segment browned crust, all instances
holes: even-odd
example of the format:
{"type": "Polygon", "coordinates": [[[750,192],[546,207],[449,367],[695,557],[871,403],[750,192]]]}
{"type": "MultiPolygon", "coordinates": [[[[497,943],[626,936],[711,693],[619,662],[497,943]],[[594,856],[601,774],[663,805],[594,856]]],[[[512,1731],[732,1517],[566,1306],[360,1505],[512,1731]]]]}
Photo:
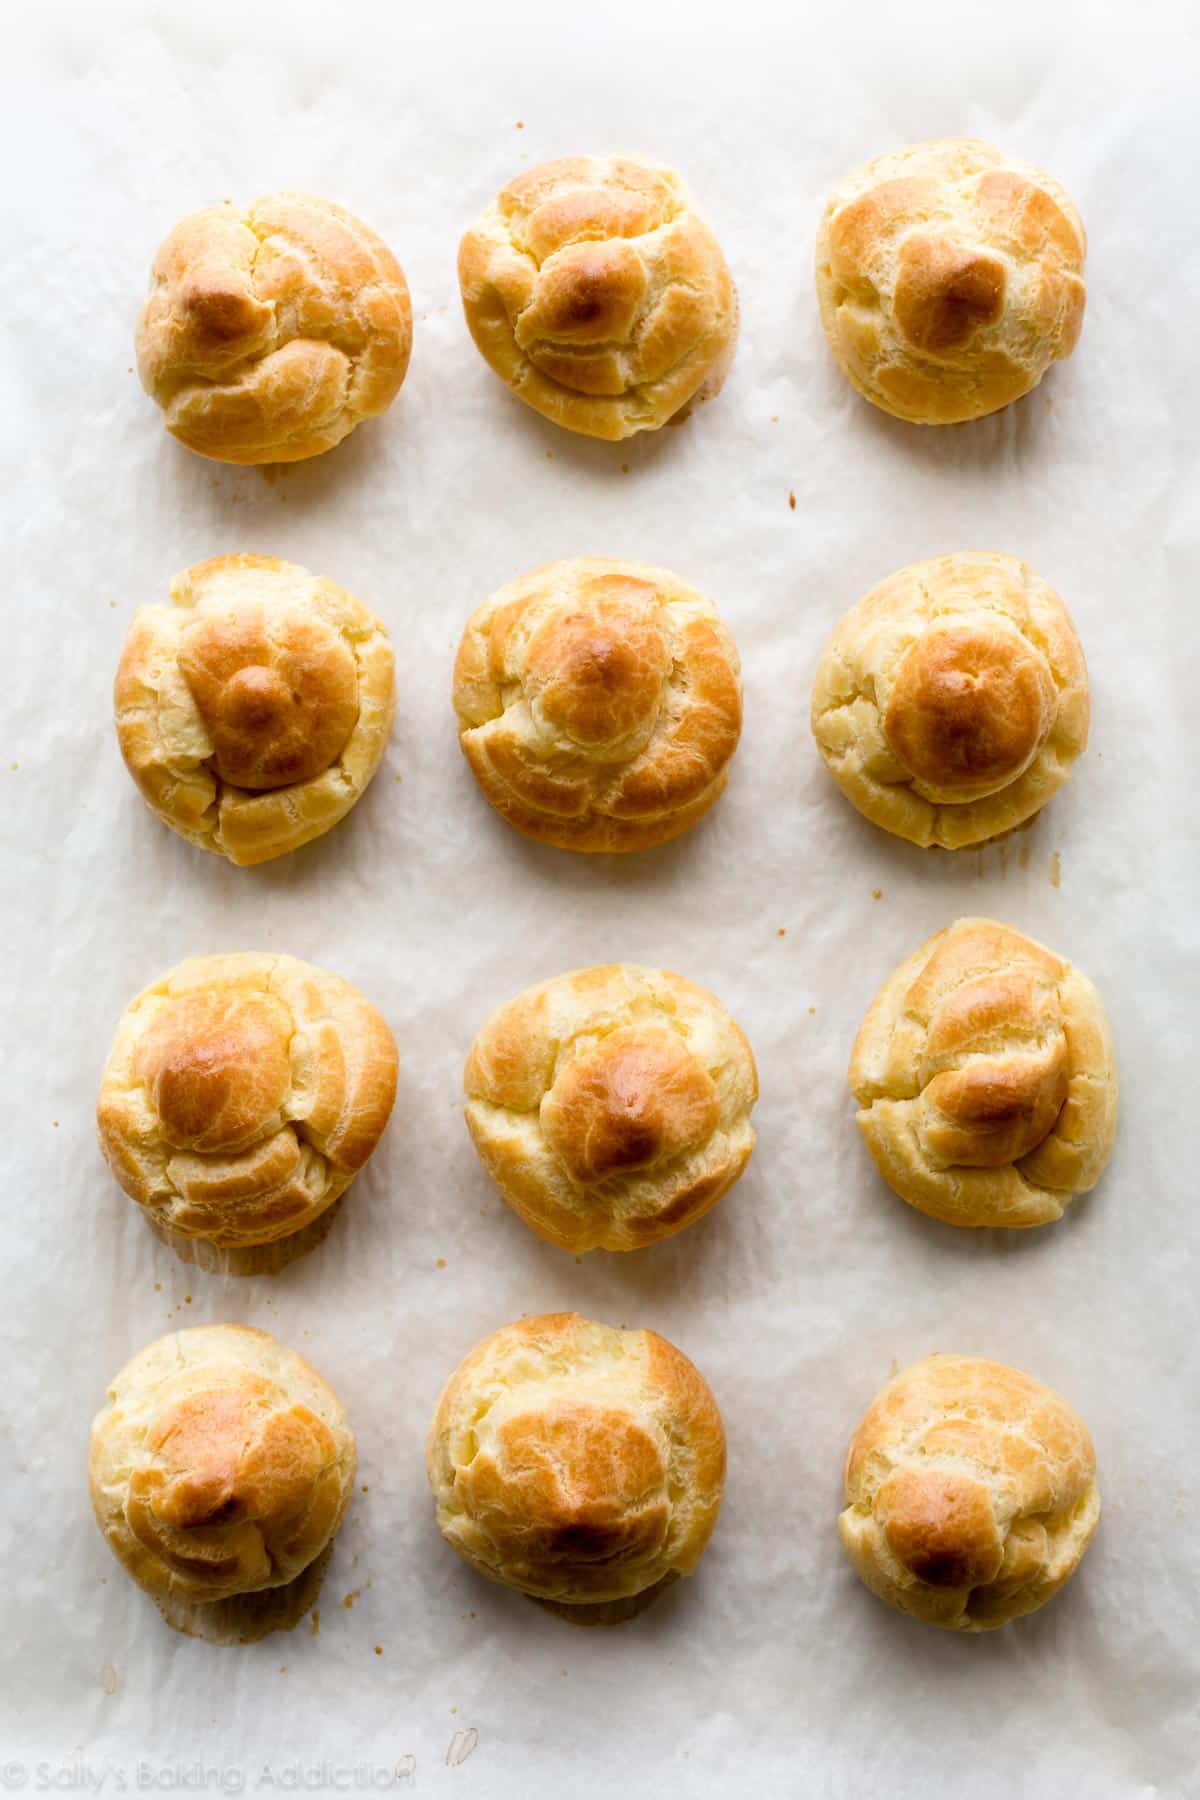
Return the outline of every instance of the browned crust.
{"type": "Polygon", "coordinates": [[[614,441],[660,427],[694,400],[717,394],[733,355],[737,333],[737,297],[723,254],[675,171],[632,157],[569,157],[534,168],[507,185],[460,243],[458,271],[466,322],[483,357],[520,399],[553,422],[583,434],[614,441]]]}
{"type": "Polygon", "coordinates": [[[743,1034],[715,996],[670,972],[619,964],[572,971],[525,991],[493,1014],[475,1038],[465,1070],[466,1120],[478,1155],[507,1202],[539,1236],[578,1254],[593,1249],[630,1250],[674,1234],[704,1216],[740,1177],[755,1144],[750,1115],[758,1094],[754,1057],[743,1034]]]}
{"type": "Polygon", "coordinates": [[[966,1633],[991,1629],[1043,1606],[1074,1573],[1094,1534],[1100,1511],[1094,1452],[1087,1429],[1072,1408],[1053,1391],[1018,1370],[976,1358],[938,1354],[905,1370],[882,1388],[852,1437],[845,1466],[845,1508],[838,1522],[843,1549],[866,1586],[891,1605],[929,1623],[966,1633]]]}
{"type": "Polygon", "coordinates": [[[453,692],[462,750],[483,793],[508,822],[526,835],[561,848],[593,853],[643,850],[677,837],[703,816],[724,789],[742,725],[742,693],[738,652],[711,602],[671,572],[650,565],[583,557],[538,569],[497,591],[468,621],[456,657],[453,692]]]}
{"type": "MultiPolygon", "coordinates": [[[[143,1349],[112,1381],[107,1404],[93,1422],[89,1460],[89,1487],[98,1524],[125,1571],[160,1602],[169,1623],[201,1635],[237,1633],[234,1614],[205,1614],[204,1609],[273,1590],[280,1598],[259,1611],[262,1630],[293,1624],[316,1590],[299,1579],[317,1563],[333,1539],[354,1490],[355,1443],[336,1395],[302,1359],[265,1333],[238,1326],[207,1326],[168,1335],[143,1349]]],[[[255,1636],[253,1606],[241,1620],[242,1635],[255,1636]]]]}
{"type": "Polygon", "coordinates": [[[407,372],[412,340],[411,306],[403,272],[389,249],[373,231],[340,207],[310,195],[278,192],[241,209],[227,201],[182,219],[159,247],[136,335],[137,363],[143,386],[164,411],[166,428],[181,442],[204,456],[236,464],[291,462],[320,454],[344,439],[362,419],[383,413],[395,398],[407,372]]]}
{"type": "Polygon", "coordinates": [[[895,417],[917,424],[948,424],[979,418],[1004,407],[1035,387],[1053,361],[1071,355],[1080,333],[1085,301],[1083,270],[1087,243],[1077,212],[1062,188],[1044,172],[975,140],[943,140],[915,145],[879,158],[848,174],[827,202],[816,239],[816,283],[824,331],[838,364],[863,397],[895,417]]]}
{"type": "Polygon", "coordinates": [[[873,823],[913,843],[957,849],[976,845],[1021,825],[1034,816],[1067,780],[1088,739],[1090,711],[1088,673],[1076,629],[1059,595],[1021,560],[1001,553],[966,550],[908,566],[882,581],[844,616],[830,637],[815,674],[810,721],[820,753],[843,794],[873,823]]]}
{"type": "Polygon", "coordinates": [[[101,1082],[97,1111],[100,1146],[118,1183],[168,1236],[205,1240],[219,1251],[244,1251],[304,1232],[338,1199],[370,1155],[386,1126],[395,1096],[398,1052],[383,1017],[342,978],[289,957],[246,952],[189,960],[139,993],[122,1015],[101,1082]]]}
{"type": "Polygon", "coordinates": [[[507,1325],[477,1346],[453,1374],[438,1403],[427,1443],[427,1465],[442,1534],[479,1572],[530,1595],[566,1605],[605,1606],[641,1595],[695,1569],[716,1521],[725,1469],[725,1436],[714,1396],[686,1356],[655,1334],[597,1325],[574,1314],[553,1314],[507,1325]]]}
{"type": "Polygon", "coordinates": [[[854,1044],[848,1076],[864,1138],[881,1175],[901,1198],[928,1215],[959,1226],[1032,1227],[1057,1220],[1074,1197],[1096,1185],[1111,1153],[1117,1118],[1117,1077],[1108,1025],[1096,990],[1078,970],[1028,937],[991,920],[966,917],[933,936],[889,977],[867,1013],[854,1044]]]}
{"type": "Polygon", "coordinates": [[[238,554],[212,558],[179,574],[171,584],[171,605],[142,606],[131,624],[114,685],[117,737],[127,766],[149,808],[180,835],[244,867],[281,857],[329,830],[354,807],[378,769],[390,735],[395,705],[394,656],[383,622],[348,592],[300,567],[274,558],[238,554]]]}

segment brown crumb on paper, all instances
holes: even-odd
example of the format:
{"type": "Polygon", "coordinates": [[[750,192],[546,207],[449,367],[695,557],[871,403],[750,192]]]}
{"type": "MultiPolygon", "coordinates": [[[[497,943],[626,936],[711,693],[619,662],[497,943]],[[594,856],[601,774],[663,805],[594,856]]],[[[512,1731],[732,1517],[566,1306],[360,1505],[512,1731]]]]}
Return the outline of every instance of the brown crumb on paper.
{"type": "Polygon", "coordinates": [[[883,896],[883,890],[880,888],[874,888],[872,891],[872,899],[879,901],[883,896]]]}
{"type": "Polygon", "coordinates": [[[796,497],[794,491],[790,491],[788,498],[789,507],[792,511],[796,511],[796,497]]]}
{"type": "Polygon", "coordinates": [[[786,928],[781,927],[777,929],[777,936],[782,937],[786,936],[786,928]]]}
{"type": "Polygon", "coordinates": [[[1051,856],[1049,878],[1051,886],[1057,889],[1061,887],[1061,861],[1059,852],[1055,851],[1051,856]]]}
{"type": "Polygon", "coordinates": [[[382,1656],[383,1652],[383,1647],[378,1644],[374,1646],[374,1653],[378,1656],[382,1656]]]}
{"type": "Polygon", "coordinates": [[[524,121],[519,119],[516,123],[516,129],[520,130],[524,129],[524,121]]]}
{"type": "Polygon", "coordinates": [[[436,1263],[436,1267],[440,1270],[444,1270],[447,1266],[445,1257],[439,1257],[436,1263]]]}

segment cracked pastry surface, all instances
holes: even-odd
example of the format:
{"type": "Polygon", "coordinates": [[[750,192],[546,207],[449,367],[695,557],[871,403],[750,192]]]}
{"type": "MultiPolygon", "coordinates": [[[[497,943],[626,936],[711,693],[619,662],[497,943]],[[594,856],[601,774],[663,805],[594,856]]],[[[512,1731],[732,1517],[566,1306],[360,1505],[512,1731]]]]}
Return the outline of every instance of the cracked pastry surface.
{"type": "Polygon", "coordinates": [[[394,655],[383,623],[350,593],[297,565],[262,556],[226,555],[195,565],[171,581],[171,603],[141,607],[131,624],[113,689],[117,736],[126,764],[148,806],[179,835],[244,867],[281,857],[326,832],[349,812],[371,781],[386,749],[395,710],[394,655]]]}
{"type": "Polygon", "coordinates": [[[1094,1450],[1084,1422],[1062,1398],[1036,1379],[1005,1365],[970,1357],[936,1354],[901,1372],[880,1391],[851,1439],[845,1467],[845,1509],[837,1521],[842,1546],[859,1577],[880,1599],[927,1623],[972,1634],[997,1627],[1044,1605],[1073,1574],[1092,1540],[1100,1514],[1094,1450]]]}
{"type": "Polygon", "coordinates": [[[337,1395],[303,1359],[263,1331],[220,1324],[165,1335],[142,1350],[115,1376],[91,1430],[88,1476],[94,1515],[113,1553],[133,1580],[160,1601],[202,1606],[278,1588],[295,1581],[323,1552],[338,1530],[353,1491],[356,1457],[354,1438],[337,1395]]]}
{"type": "Polygon", "coordinates": [[[1086,237],[1077,211],[1061,186],[1043,171],[973,139],[924,142],[877,158],[846,176],[828,200],[816,240],[816,282],[822,323],[833,354],[852,384],[867,400],[896,417],[917,424],[955,423],[983,417],[1035,388],[1053,361],[1071,355],[1080,334],[1084,311],[1086,237]]]}
{"type": "Polygon", "coordinates": [[[519,398],[556,424],[587,435],[614,441],[662,426],[690,402],[716,396],[735,352],[738,316],[736,292],[720,247],[675,170],[638,158],[582,156],[558,159],[523,173],[506,186],[460,243],[458,271],[466,322],[483,357],[519,398]]]}
{"type": "Polygon", "coordinates": [[[675,974],[625,963],[575,970],[532,987],[492,1014],[475,1039],[465,1068],[466,1121],[478,1155],[506,1201],[537,1234],[570,1251],[633,1249],[679,1232],[709,1211],[740,1176],[756,1143],[749,1114],[759,1095],[754,1058],[744,1035],[714,995],[675,974]]]}
{"type": "Polygon", "coordinates": [[[654,847],[687,831],[723,793],[741,729],[742,693],[738,653],[712,602],[670,572],[650,565],[598,558],[581,558],[549,564],[505,586],[475,611],[465,628],[455,663],[453,693],[461,746],[478,784],[492,805],[523,834],[561,848],[590,852],[626,852],[654,847]]]}
{"type": "Polygon", "coordinates": [[[748,1042],[714,994],[662,969],[610,962],[595,968],[578,968],[518,994],[482,1025],[466,1063],[466,1122],[480,1159],[509,1205],[540,1236],[578,1255],[589,1249],[636,1249],[682,1230],[711,1210],[743,1172],[755,1144],[749,1113],[757,1099],[757,1072],[748,1042]]]}
{"type": "Polygon", "coordinates": [[[345,980],[289,956],[243,952],[187,960],[142,991],[123,1013],[101,1080],[97,1111],[100,1145],[117,1182],[153,1221],[172,1232],[225,1247],[261,1245],[289,1236],[312,1222],[342,1194],[375,1149],[393,1107],[397,1074],[397,1048],[383,1017],[345,980]]]}
{"type": "Polygon", "coordinates": [[[1117,1078],[1108,1024],[1096,989],[1076,967],[1012,928],[984,918],[963,918],[933,936],[889,976],[866,1015],[854,1045],[847,1079],[859,1107],[857,1120],[879,1172],[901,1199],[934,1218],[959,1226],[1033,1227],[1057,1220],[1073,1198],[1096,1185],[1111,1153],[1117,1118],[1117,1078]]]}
{"type": "Polygon", "coordinates": [[[440,1397],[427,1439],[427,1468],[443,1537],[483,1575],[535,1597],[581,1606],[621,1600],[696,1569],[717,1519],[725,1471],[725,1439],[718,1406],[702,1376],[679,1350],[650,1330],[619,1329],[562,1312],[507,1325],[479,1344],[458,1367],[440,1397]]]}
{"type": "Polygon", "coordinates": [[[412,346],[411,304],[403,272],[388,247],[367,226],[339,206],[308,194],[282,192],[261,198],[245,209],[226,202],[187,216],[172,230],[157,252],[136,335],[137,366],[142,385],[163,410],[166,429],[188,448],[211,458],[239,465],[304,460],[334,447],[363,420],[386,412],[404,380],[412,346]]]}
{"type": "Polygon", "coordinates": [[[879,584],[844,616],[829,640],[815,675],[811,713],[813,734],[831,775],[854,806],[875,824],[913,843],[954,849],[981,843],[1032,818],[1066,780],[1087,742],[1090,714],[1088,675],[1078,636],[1061,598],[1020,559],[999,553],[960,552],[908,566],[879,584]]]}

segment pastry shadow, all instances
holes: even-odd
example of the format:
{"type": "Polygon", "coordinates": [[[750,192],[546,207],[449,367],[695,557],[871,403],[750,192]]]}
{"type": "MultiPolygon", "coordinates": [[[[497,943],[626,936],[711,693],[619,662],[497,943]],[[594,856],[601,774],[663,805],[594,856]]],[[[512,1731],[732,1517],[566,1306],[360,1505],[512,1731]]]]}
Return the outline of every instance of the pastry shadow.
{"type": "Polygon", "coordinates": [[[208,1273],[246,1279],[261,1275],[277,1275],[293,1263],[305,1257],[321,1245],[333,1227],[345,1196],[341,1195],[314,1218],[296,1232],[260,1245],[222,1247],[202,1237],[189,1237],[173,1230],[151,1217],[146,1219],[153,1234],[174,1252],[180,1261],[208,1273]]]}
{"type": "MultiPolygon", "coordinates": [[[[953,479],[959,479],[976,471],[989,470],[1001,456],[1014,455],[1021,460],[1036,453],[1046,419],[1056,397],[1055,367],[1050,368],[1034,389],[997,411],[978,419],[952,424],[915,424],[894,417],[861,396],[857,396],[869,432],[881,443],[903,456],[919,455],[929,468],[945,468],[953,479]]],[[[965,545],[944,546],[948,548],[1007,548],[1002,545],[965,545]]]]}
{"type": "Polygon", "coordinates": [[[531,1595],[525,1596],[541,1609],[574,1626],[589,1628],[607,1628],[627,1623],[655,1604],[666,1590],[676,1585],[681,1578],[678,1571],[672,1570],[651,1586],[628,1598],[604,1602],[571,1604],[531,1595]]]}
{"type": "MultiPolygon", "coordinates": [[[[205,550],[206,555],[239,552],[281,554],[277,542],[246,542],[247,535],[262,534],[285,504],[303,507],[307,515],[336,502],[344,487],[365,485],[403,448],[402,440],[384,444],[382,432],[404,430],[402,415],[394,411],[361,423],[344,441],[317,456],[294,462],[253,464],[228,463],[199,454],[164,432],[168,454],[163,480],[172,490],[174,505],[207,513],[212,541],[205,550]]],[[[337,581],[337,569],[317,571],[337,581]]]]}
{"type": "Polygon", "coordinates": [[[1080,1230],[1086,1222],[1092,1197],[1104,1187],[1103,1177],[1094,1190],[1072,1197],[1060,1218],[1041,1225],[1020,1228],[991,1226],[958,1226],[935,1218],[910,1205],[888,1187],[873,1170],[864,1180],[871,1188],[870,1203],[892,1207],[895,1229],[912,1243],[915,1254],[931,1259],[942,1258],[959,1262],[971,1259],[1031,1255],[1067,1233],[1080,1230]]]}
{"type": "MultiPolygon", "coordinates": [[[[821,821],[823,827],[852,835],[856,851],[878,860],[879,899],[886,902],[889,881],[936,880],[950,894],[972,899],[983,883],[1040,868],[1048,853],[1046,815],[1052,813],[1053,799],[1023,823],[977,844],[955,849],[915,844],[870,822],[829,782],[830,791],[818,804],[830,812],[821,821]]],[[[985,906],[982,899],[965,910],[995,916],[990,899],[985,906]]],[[[950,914],[940,923],[951,922],[950,914]]]]}
{"type": "Polygon", "coordinates": [[[191,1603],[159,1597],[154,1601],[162,1618],[173,1630],[215,1645],[253,1644],[276,1632],[293,1630],[313,1607],[320,1594],[334,1548],[332,1541],[299,1575],[285,1585],[215,1601],[191,1603]]]}
{"type": "Polygon", "coordinates": [[[721,829],[717,814],[730,797],[723,793],[702,817],[678,836],[653,847],[627,852],[584,852],[544,843],[517,830],[479,795],[471,796],[487,816],[480,821],[489,831],[488,855],[497,855],[520,867],[522,879],[535,880],[545,888],[594,896],[598,889],[630,889],[671,878],[697,859],[712,833],[721,829]]]}
{"type": "Polygon", "coordinates": [[[495,1236],[496,1253],[507,1256],[503,1234],[512,1233],[511,1244],[537,1265],[527,1284],[526,1311],[567,1309],[612,1325],[657,1329],[662,1323],[659,1301],[667,1293],[674,1306],[701,1305],[712,1298],[714,1283],[738,1266],[738,1248],[753,1228],[753,1218],[739,1218],[733,1210],[741,1204],[751,1213],[755,1206],[753,1157],[743,1177],[703,1216],[669,1237],[624,1252],[598,1249],[579,1254],[540,1237],[506,1201],[481,1168],[468,1198],[478,1198],[483,1223],[495,1236]]]}
{"type": "MultiPolygon", "coordinates": [[[[711,401],[691,401],[659,428],[614,441],[589,436],[557,424],[497,384],[493,402],[496,429],[517,432],[526,453],[540,455],[543,459],[568,464],[575,475],[588,476],[600,481],[618,483],[636,477],[637,473],[658,461],[675,442],[677,431],[686,426],[692,430],[709,409],[711,401]]],[[[584,546],[577,554],[608,554],[604,549],[593,551],[584,546]]]]}
{"type": "Polygon", "coordinates": [[[1085,1588],[1087,1562],[1042,1608],[989,1630],[968,1633],[940,1627],[908,1615],[874,1596],[849,1569],[845,1569],[843,1601],[856,1609],[862,1632],[859,1644],[865,1668],[878,1669],[881,1654],[943,1686],[961,1682],[978,1683],[981,1659],[990,1665],[1065,1650],[1067,1634],[1090,1629],[1094,1613],[1085,1588]]]}

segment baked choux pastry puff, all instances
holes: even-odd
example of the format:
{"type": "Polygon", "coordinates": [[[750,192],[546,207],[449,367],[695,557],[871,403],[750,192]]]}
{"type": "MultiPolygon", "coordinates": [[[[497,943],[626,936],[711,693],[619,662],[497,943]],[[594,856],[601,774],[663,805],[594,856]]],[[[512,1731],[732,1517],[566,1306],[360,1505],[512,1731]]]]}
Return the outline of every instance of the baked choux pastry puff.
{"type": "Polygon", "coordinates": [[[398,1052],[384,1018],[344,979],[287,955],[241,952],[188,959],[149,985],[125,1007],[102,1076],[96,1114],[101,1148],[115,1178],[155,1231],[185,1262],[236,1276],[275,1272],[319,1243],[329,1230],[339,1199],[372,1154],[388,1121],[396,1090],[398,1052]]]}
{"type": "Polygon", "coordinates": [[[317,1597],[335,1536],[352,1496],[356,1464],[355,1441],[338,1396],[302,1358],[261,1330],[218,1324],[174,1332],[144,1347],[114,1378],[90,1432],[89,1487],[97,1523],[124,1571],[152,1596],[169,1625],[216,1643],[249,1642],[296,1624],[317,1597]]]}
{"type": "Polygon", "coordinates": [[[142,606],[131,623],[113,689],[116,725],[121,754],[149,809],[181,836],[244,867],[278,858],[327,832],[350,811],[372,780],[388,743],[395,707],[394,655],[382,621],[345,590],[297,565],[263,555],[218,555],[183,572],[171,582],[169,602],[142,606]]]}
{"type": "Polygon", "coordinates": [[[1078,213],[1063,188],[1040,169],[974,139],[923,142],[877,158],[846,176],[828,200],[816,239],[816,281],[821,317],[831,350],[847,378],[869,402],[900,419],[920,425],[978,420],[1034,389],[1054,361],[1071,355],[1080,334],[1086,297],[1083,273],[1087,242],[1078,213]]]}
{"type": "Polygon", "coordinates": [[[457,267],[465,316],[474,342],[490,366],[518,398],[558,426],[597,438],[617,441],[662,426],[720,390],[733,356],[738,328],[737,296],[722,250],[676,170],[633,156],[573,156],[542,164],[511,180],[462,239],[457,267]]]}
{"type": "Polygon", "coordinates": [[[704,1216],[738,1180],[755,1145],[750,1115],[759,1093],[754,1058],[742,1031],[713,994],[670,972],[625,963],[571,971],[527,990],[491,1014],[474,1041],[465,1069],[466,1121],[478,1155],[507,1203],[538,1235],[569,1251],[632,1250],[679,1232],[704,1216]]]}
{"type": "Polygon", "coordinates": [[[427,1439],[427,1465],[440,1533],[474,1569],[581,1625],[617,1624],[639,1612],[669,1585],[696,1570],[717,1520],[725,1472],[725,1437],[718,1407],[704,1379],[682,1353],[654,1332],[594,1323],[575,1314],[550,1314],[505,1326],[477,1345],[451,1376],[437,1405],[427,1439]]]}
{"type": "Polygon", "coordinates": [[[517,831],[549,845],[582,852],[633,852],[665,843],[690,829],[723,793],[742,726],[742,690],[738,652],[713,603],[677,575],[652,565],[581,557],[544,566],[503,587],[475,611],[465,627],[454,667],[453,696],[462,750],[484,796],[517,831]]]}
{"type": "Polygon", "coordinates": [[[1057,593],[1017,557],[987,552],[960,552],[908,566],[879,584],[849,611],[835,629],[820,660],[814,682],[810,720],[818,748],[839,788],[861,813],[881,828],[918,845],[957,849],[974,846],[1028,823],[1066,781],[1087,743],[1090,713],[1088,675],[1076,629],[1057,593]]]}
{"type": "Polygon", "coordinates": [[[882,1177],[904,1201],[932,1217],[957,1226],[1029,1228],[1059,1220],[1074,1197],[1095,1187],[1109,1159],[1117,1123],[1117,1079],[1110,1029],[1096,988],[1071,962],[1010,927],[985,918],[963,918],[931,937],[889,976],[870,1007],[854,1043],[848,1076],[863,1137],[882,1177]]]}
{"type": "Polygon", "coordinates": [[[179,442],[207,457],[235,464],[283,463],[314,457],[338,444],[363,420],[386,412],[405,378],[412,344],[411,304],[403,272],[389,249],[371,229],[341,207],[308,194],[280,192],[243,206],[229,201],[197,211],[177,224],[158,249],[136,333],[137,366],[142,385],[162,409],[166,428],[179,442]]]}
{"type": "Polygon", "coordinates": [[[967,1634],[993,1629],[1043,1606],[1073,1576],[1090,1544],[1101,1515],[1095,1455],[1089,1432],[1073,1408],[1049,1387],[1016,1369],[976,1357],[935,1354],[897,1374],[876,1396],[851,1438],[844,1471],[844,1508],[837,1522],[841,1543],[856,1573],[875,1595],[916,1619],[967,1634]]]}

